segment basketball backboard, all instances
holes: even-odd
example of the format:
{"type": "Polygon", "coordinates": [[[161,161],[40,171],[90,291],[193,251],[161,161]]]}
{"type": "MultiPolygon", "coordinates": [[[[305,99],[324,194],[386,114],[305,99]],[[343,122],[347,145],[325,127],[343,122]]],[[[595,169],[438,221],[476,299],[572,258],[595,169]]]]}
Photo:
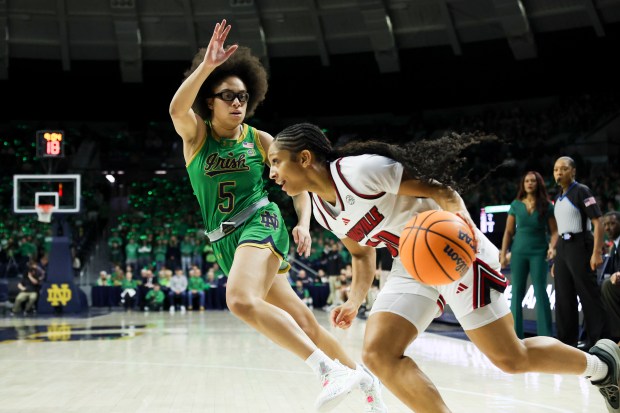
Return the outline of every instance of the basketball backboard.
{"type": "Polygon", "coordinates": [[[37,213],[36,206],[43,204],[53,205],[53,211],[57,213],[76,213],[80,211],[81,188],[81,176],[76,174],[61,174],[57,175],[13,175],[13,209],[15,213],[37,213]]]}

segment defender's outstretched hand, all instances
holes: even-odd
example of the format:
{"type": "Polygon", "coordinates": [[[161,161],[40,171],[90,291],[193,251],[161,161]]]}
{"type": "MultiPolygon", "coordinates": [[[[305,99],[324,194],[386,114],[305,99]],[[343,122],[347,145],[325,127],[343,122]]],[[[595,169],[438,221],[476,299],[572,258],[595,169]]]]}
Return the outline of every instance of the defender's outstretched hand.
{"type": "Polygon", "coordinates": [[[225,49],[224,48],[224,44],[232,26],[225,24],[227,23],[224,18],[221,23],[216,24],[212,37],[207,48],[203,62],[206,66],[217,67],[226,61],[237,49],[239,45],[232,45],[225,49]]]}

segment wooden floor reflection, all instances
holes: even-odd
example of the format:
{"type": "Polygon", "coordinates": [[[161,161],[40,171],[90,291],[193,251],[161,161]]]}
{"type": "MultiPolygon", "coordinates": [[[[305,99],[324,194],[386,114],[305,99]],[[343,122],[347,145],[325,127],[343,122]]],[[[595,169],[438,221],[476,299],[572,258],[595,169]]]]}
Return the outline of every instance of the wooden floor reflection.
{"type": "MultiPolygon", "coordinates": [[[[0,412],[13,413],[212,413],[282,413],[313,412],[314,400],[320,389],[319,382],[305,364],[243,324],[225,310],[199,313],[127,313],[115,312],[91,318],[0,318],[0,412]]],[[[453,412],[532,412],[606,412],[603,399],[587,380],[570,376],[533,374],[511,376],[498,371],[470,342],[425,332],[410,349],[410,354],[435,383],[453,412]]],[[[365,321],[358,320],[349,331],[333,331],[353,357],[359,361],[365,321]]],[[[361,393],[355,391],[334,412],[365,412],[361,393]]],[[[409,412],[407,408],[385,389],[386,401],[392,413],[409,412]]],[[[327,313],[314,311],[321,323],[328,326],[327,313]]]]}

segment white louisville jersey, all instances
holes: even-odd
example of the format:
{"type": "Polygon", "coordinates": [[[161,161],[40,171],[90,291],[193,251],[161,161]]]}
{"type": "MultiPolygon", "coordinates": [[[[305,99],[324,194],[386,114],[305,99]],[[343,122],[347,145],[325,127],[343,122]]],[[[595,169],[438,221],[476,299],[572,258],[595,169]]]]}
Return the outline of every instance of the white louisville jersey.
{"type": "Polygon", "coordinates": [[[402,177],[404,168],[399,162],[380,155],[359,155],[340,158],[330,163],[330,169],[337,196],[336,206],[334,206],[324,201],[314,193],[312,196],[314,217],[321,225],[332,232],[340,238],[348,237],[363,245],[379,248],[386,247],[394,258],[398,256],[399,237],[406,223],[416,213],[432,209],[441,209],[433,199],[397,195],[402,177]]]}

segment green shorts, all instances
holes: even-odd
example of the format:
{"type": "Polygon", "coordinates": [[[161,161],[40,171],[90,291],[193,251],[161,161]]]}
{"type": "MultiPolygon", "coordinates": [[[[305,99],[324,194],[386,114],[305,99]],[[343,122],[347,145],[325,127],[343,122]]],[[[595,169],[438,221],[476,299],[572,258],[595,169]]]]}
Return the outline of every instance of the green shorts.
{"type": "Polygon", "coordinates": [[[290,265],[286,260],[289,248],[289,237],[288,232],[278,207],[275,203],[271,202],[269,204],[260,209],[243,224],[232,232],[221,239],[212,244],[216,259],[223,272],[228,275],[232,266],[235,251],[242,246],[250,246],[258,248],[267,248],[282,261],[278,273],[286,273],[290,269],[290,265]]]}

